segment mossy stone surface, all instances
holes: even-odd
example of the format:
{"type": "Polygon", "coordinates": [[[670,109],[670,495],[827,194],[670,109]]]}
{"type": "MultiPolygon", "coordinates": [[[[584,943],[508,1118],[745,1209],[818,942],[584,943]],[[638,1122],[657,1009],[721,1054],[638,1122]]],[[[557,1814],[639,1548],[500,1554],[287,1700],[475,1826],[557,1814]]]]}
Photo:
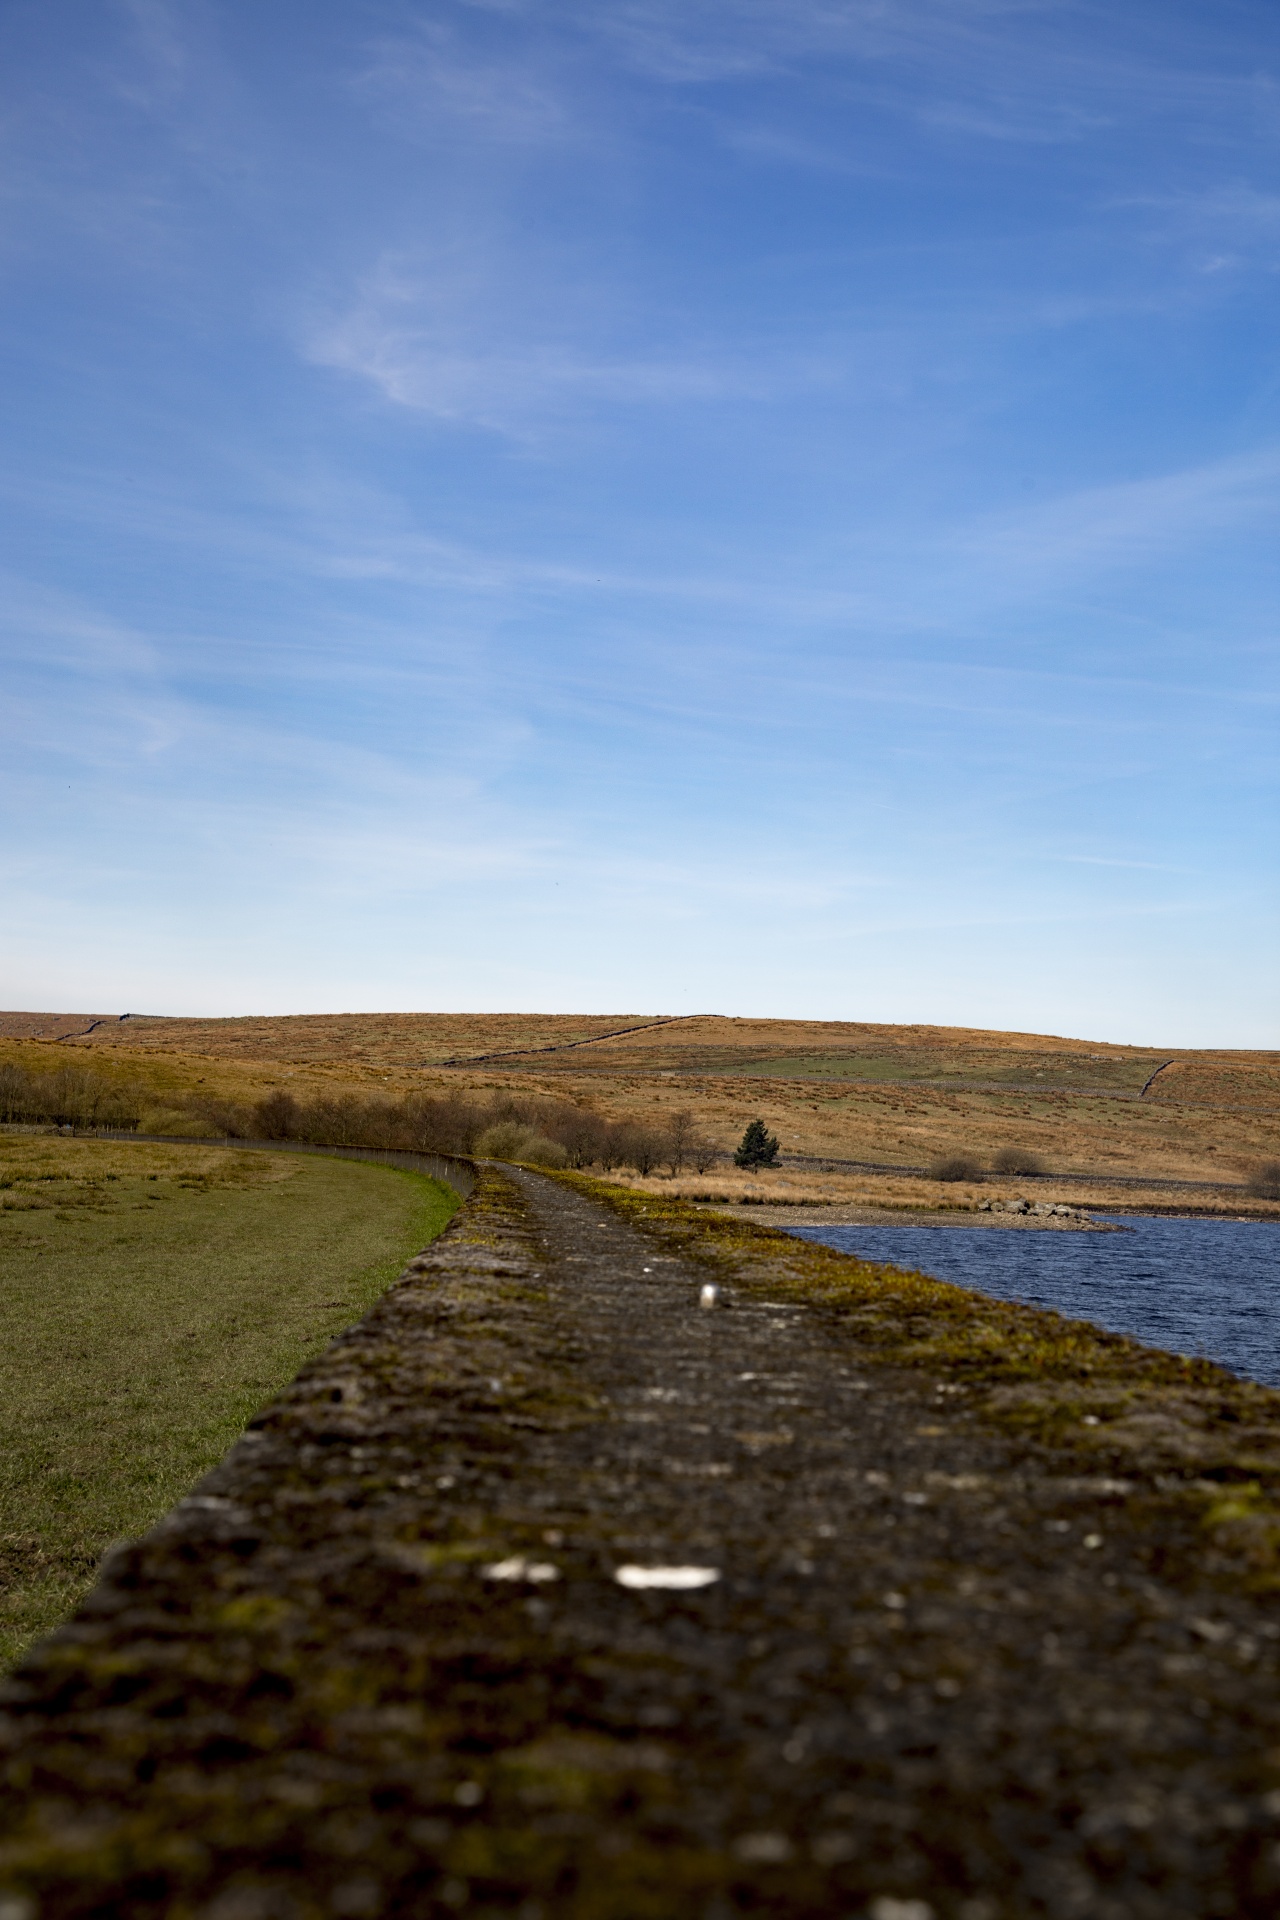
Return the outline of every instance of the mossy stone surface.
{"type": "Polygon", "coordinates": [[[489,1171],[448,1229],[362,1322],[315,1360],[213,1474],[150,1537],[118,1554],[74,1622],[35,1651],[4,1697],[0,1886],[14,1916],[156,1915],[223,1920],[424,1914],[634,1920],[637,1916],[844,1915],[886,1920],[1272,1915],[1280,1898],[1280,1734],[1272,1495],[1280,1397],[1079,1326],[771,1234],[571,1177],[489,1171]],[[620,1568],[700,1568],[717,1576],[697,1588],[623,1586],[620,1568]],[[698,1304],[713,1276],[721,1304],[698,1304]]]}

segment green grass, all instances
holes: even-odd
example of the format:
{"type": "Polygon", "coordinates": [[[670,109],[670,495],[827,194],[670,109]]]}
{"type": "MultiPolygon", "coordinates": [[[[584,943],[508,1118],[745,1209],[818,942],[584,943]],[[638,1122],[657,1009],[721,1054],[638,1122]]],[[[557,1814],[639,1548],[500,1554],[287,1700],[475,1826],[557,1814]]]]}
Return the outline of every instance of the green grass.
{"type": "Polygon", "coordinates": [[[9,1662],[71,1609],[90,1583],[106,1546],[144,1531],[230,1446],[249,1418],[340,1330],[360,1317],[416,1251],[441,1230],[459,1202],[452,1190],[418,1175],[372,1164],[297,1156],[10,1135],[0,1138],[0,1663],[9,1662]]]}
{"type": "Polygon", "coordinates": [[[731,1068],[720,1068],[750,1078],[811,1079],[883,1084],[888,1087],[941,1086],[953,1081],[957,1087],[1007,1085],[1021,1089],[1043,1081],[1037,1092],[1105,1089],[1137,1093],[1161,1058],[1094,1062],[1073,1056],[1015,1054],[1009,1051],[988,1055],[978,1050],[933,1055],[914,1049],[909,1053],[873,1055],[850,1052],[745,1056],[731,1068]]]}

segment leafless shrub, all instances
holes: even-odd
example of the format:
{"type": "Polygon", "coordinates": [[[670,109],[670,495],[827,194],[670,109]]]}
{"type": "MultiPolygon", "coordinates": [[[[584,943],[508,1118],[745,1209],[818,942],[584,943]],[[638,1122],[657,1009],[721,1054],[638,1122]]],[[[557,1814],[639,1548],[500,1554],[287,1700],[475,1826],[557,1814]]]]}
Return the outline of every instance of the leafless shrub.
{"type": "Polygon", "coordinates": [[[523,1157],[532,1164],[549,1168],[564,1168],[568,1163],[569,1156],[563,1145],[544,1134],[533,1132],[529,1137],[523,1157]]]}
{"type": "Polygon", "coordinates": [[[1034,1150],[1019,1146],[1010,1146],[997,1151],[992,1164],[995,1172],[1005,1174],[1036,1175],[1041,1174],[1045,1171],[1043,1160],[1034,1150]]]}
{"type": "Polygon", "coordinates": [[[453,1094],[440,1099],[424,1095],[410,1094],[398,1104],[399,1135],[395,1144],[411,1151],[467,1154],[473,1150],[475,1139],[486,1123],[486,1114],[464,1098],[453,1094]]]}
{"type": "Polygon", "coordinates": [[[167,1104],[152,1104],[145,1107],[140,1117],[139,1130],[142,1134],[197,1141],[209,1138],[227,1138],[227,1130],[225,1126],[211,1122],[207,1115],[197,1112],[184,1103],[173,1104],[172,1100],[167,1104]]]}
{"type": "Polygon", "coordinates": [[[620,1154],[620,1162],[631,1166],[643,1177],[648,1177],[664,1156],[665,1139],[660,1131],[638,1124],[623,1122],[618,1127],[620,1154]]]}
{"type": "Polygon", "coordinates": [[[235,1102],[214,1094],[195,1094],[176,1098],[175,1109],[178,1117],[175,1125],[172,1113],[166,1117],[164,1125],[155,1125],[149,1116],[148,1131],[188,1133],[194,1136],[234,1138],[253,1138],[256,1130],[253,1113],[235,1102]]]}
{"type": "Polygon", "coordinates": [[[611,1124],[605,1128],[601,1138],[598,1154],[599,1163],[605,1172],[614,1171],[625,1162],[627,1150],[627,1128],[617,1124],[611,1124]]]}
{"type": "Polygon", "coordinates": [[[570,1102],[500,1093],[482,1105],[457,1094],[439,1098],[413,1093],[397,1098],[352,1093],[320,1094],[306,1101],[279,1090],[257,1104],[248,1122],[261,1138],[302,1139],[316,1144],[369,1146],[529,1160],[539,1165],[616,1166],[629,1158],[630,1129],[617,1126],[589,1108],[570,1102]]]}
{"type": "Polygon", "coordinates": [[[983,1169],[975,1159],[962,1153],[955,1153],[935,1158],[928,1169],[931,1179],[944,1182],[980,1181],[984,1176],[983,1169]]]}
{"type": "Polygon", "coordinates": [[[569,1165],[580,1169],[594,1164],[601,1157],[607,1125],[598,1115],[588,1109],[567,1107],[544,1119],[542,1131],[549,1137],[558,1141],[565,1151],[569,1165]]]}
{"type": "Polygon", "coordinates": [[[688,1148],[689,1157],[698,1173],[704,1174],[721,1158],[721,1151],[717,1144],[702,1136],[694,1136],[688,1148]]]}
{"type": "Polygon", "coordinates": [[[495,1123],[480,1133],[475,1140],[474,1151],[482,1157],[508,1160],[546,1166],[562,1167],[567,1163],[568,1155],[564,1146],[518,1120],[506,1120],[495,1123]]]}
{"type": "Polygon", "coordinates": [[[703,1172],[719,1157],[717,1147],[697,1137],[691,1112],[679,1111],[667,1127],[611,1120],[590,1107],[571,1101],[499,1092],[483,1103],[461,1096],[365,1094],[355,1090],[323,1090],[307,1095],[276,1088],[250,1106],[201,1089],[160,1093],[70,1065],[53,1073],[32,1073],[16,1063],[0,1063],[0,1120],[45,1122],[82,1127],[136,1128],[145,1116],[147,1131],[211,1138],[248,1138],[331,1146],[359,1146],[516,1159],[550,1167],[632,1166],[645,1176],[664,1163],[676,1174],[691,1159],[703,1172]]]}
{"type": "Polygon", "coordinates": [[[299,1105],[294,1096],[284,1090],[277,1090],[258,1102],[253,1111],[254,1130],[259,1139],[286,1140],[294,1136],[299,1121],[299,1105]]]}
{"type": "Polygon", "coordinates": [[[1272,1161],[1258,1167],[1248,1183],[1248,1190],[1252,1196],[1269,1200],[1280,1200],[1280,1162],[1272,1161]]]}
{"type": "Polygon", "coordinates": [[[356,1094],[339,1094],[318,1096],[303,1109],[304,1129],[302,1137],[313,1144],[336,1146],[355,1145],[384,1146],[383,1129],[378,1123],[382,1117],[375,1102],[361,1100],[356,1094]]]}

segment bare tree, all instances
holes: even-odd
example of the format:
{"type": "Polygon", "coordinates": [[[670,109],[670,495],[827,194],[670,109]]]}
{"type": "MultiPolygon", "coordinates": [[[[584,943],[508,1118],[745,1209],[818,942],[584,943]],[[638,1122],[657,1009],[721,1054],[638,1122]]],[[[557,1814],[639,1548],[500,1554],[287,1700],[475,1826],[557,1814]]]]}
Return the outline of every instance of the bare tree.
{"type": "Polygon", "coordinates": [[[629,1140],[629,1129],[623,1124],[613,1123],[605,1126],[602,1132],[598,1152],[599,1161],[604,1172],[613,1171],[627,1160],[629,1140]]]}
{"type": "Polygon", "coordinates": [[[17,1063],[5,1062],[0,1064],[0,1120],[7,1122],[16,1122],[27,1119],[31,1102],[31,1078],[17,1063]]]}
{"type": "Polygon", "coordinates": [[[548,1119],[544,1126],[545,1132],[565,1148],[570,1165],[576,1168],[590,1166],[601,1156],[605,1127],[599,1116],[587,1109],[569,1107],[548,1119]]]}
{"type": "Polygon", "coordinates": [[[720,1149],[716,1144],[704,1136],[696,1136],[691,1140],[688,1150],[690,1158],[699,1174],[704,1174],[720,1159],[720,1149]]]}
{"type": "Polygon", "coordinates": [[[255,1129],[262,1139],[287,1140],[296,1137],[300,1115],[298,1102],[293,1095],[284,1090],[275,1090],[256,1104],[253,1117],[255,1129]]]}
{"type": "Polygon", "coordinates": [[[665,1140],[665,1155],[672,1177],[677,1176],[682,1170],[686,1159],[690,1154],[695,1131],[694,1116],[690,1110],[682,1109],[671,1116],[667,1126],[665,1140]]]}
{"type": "Polygon", "coordinates": [[[625,1159],[643,1177],[647,1177],[662,1157],[664,1144],[662,1136],[652,1129],[633,1124],[626,1128],[626,1140],[625,1159]]]}

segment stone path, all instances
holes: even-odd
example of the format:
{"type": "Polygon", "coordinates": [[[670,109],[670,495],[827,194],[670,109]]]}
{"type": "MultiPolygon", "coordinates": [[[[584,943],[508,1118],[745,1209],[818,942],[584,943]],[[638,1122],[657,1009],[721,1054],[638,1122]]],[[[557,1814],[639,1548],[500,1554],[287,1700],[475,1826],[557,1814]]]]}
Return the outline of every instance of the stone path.
{"type": "Polygon", "coordinates": [[[489,1175],[454,1223],[364,1322],[327,1351],[155,1535],[116,1554],[89,1603],[9,1684],[0,1738],[9,1792],[0,1826],[0,1920],[150,1914],[224,1920],[433,1914],[583,1920],[743,1914],[911,1920],[1113,1920],[1274,1914],[1280,1901],[1280,1709],[1274,1600],[1197,1574],[1195,1536],[1166,1521],[1154,1540],[1140,1485],[1003,1432],[975,1414],[962,1373],[887,1364],[836,1304],[804,1301],[793,1275],[810,1250],[765,1239],[737,1274],[719,1267],[720,1304],[700,1306],[710,1269],[637,1220],[537,1174],[489,1175]]]}

